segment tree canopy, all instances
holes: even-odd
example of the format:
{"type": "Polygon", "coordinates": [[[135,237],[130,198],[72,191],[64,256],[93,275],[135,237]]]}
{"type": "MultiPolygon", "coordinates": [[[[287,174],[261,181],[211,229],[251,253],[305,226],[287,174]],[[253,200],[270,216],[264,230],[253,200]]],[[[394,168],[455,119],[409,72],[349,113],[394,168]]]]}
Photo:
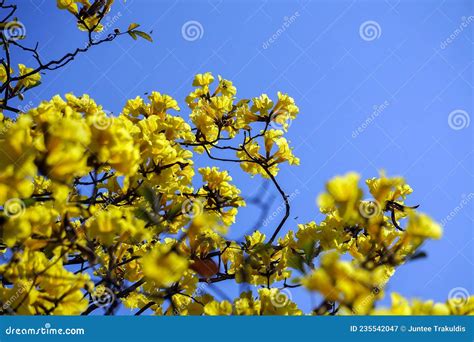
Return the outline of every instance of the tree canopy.
{"type": "Polygon", "coordinates": [[[42,74],[62,67],[90,49],[124,35],[152,41],[150,34],[138,30],[139,24],[131,23],[126,30],[115,28],[97,40],[92,33],[105,29],[101,23],[114,1],[58,0],[56,5],[76,18],[78,27],[87,34],[88,44],[52,61],[43,61],[36,47],[22,45],[21,23],[14,15],[17,6],[1,3],[3,18],[0,101],[0,227],[1,231],[0,300],[2,314],[51,315],[76,315],[97,312],[114,315],[122,305],[133,314],[151,313],[159,315],[215,315],[456,314],[473,314],[474,297],[462,301],[452,298],[443,303],[407,299],[392,292],[392,307],[381,308],[375,304],[385,296],[384,288],[398,267],[425,254],[419,249],[427,239],[441,239],[442,227],[419,210],[409,197],[413,190],[402,177],[390,177],[383,173],[361,184],[360,176],[354,172],[331,178],[317,200],[325,219],[292,226],[288,221],[291,205],[288,194],[277,179],[282,164],[298,167],[299,163],[286,136],[290,123],[298,118],[299,108],[288,94],[257,94],[252,98],[239,98],[233,81],[205,72],[194,77],[182,116],[177,100],[159,90],[151,89],[148,96],[129,99],[118,115],[111,115],[89,95],[60,94],[24,111],[10,105],[12,100],[22,100],[32,88],[40,85],[42,74]],[[237,240],[228,239],[227,231],[235,224],[238,211],[246,210],[246,201],[227,170],[214,166],[215,161],[238,164],[249,177],[261,177],[275,188],[284,207],[282,218],[269,223],[274,226],[268,237],[258,229],[237,240]],[[320,294],[321,302],[309,312],[303,312],[291,298],[291,291],[297,287],[320,294]],[[218,289],[223,282],[235,283],[241,291],[236,298],[213,295],[204,288],[211,285],[218,289]],[[25,65],[12,59],[13,48],[32,54],[37,65],[25,65]],[[196,168],[194,162],[195,154],[207,155],[209,166],[196,168]]]}

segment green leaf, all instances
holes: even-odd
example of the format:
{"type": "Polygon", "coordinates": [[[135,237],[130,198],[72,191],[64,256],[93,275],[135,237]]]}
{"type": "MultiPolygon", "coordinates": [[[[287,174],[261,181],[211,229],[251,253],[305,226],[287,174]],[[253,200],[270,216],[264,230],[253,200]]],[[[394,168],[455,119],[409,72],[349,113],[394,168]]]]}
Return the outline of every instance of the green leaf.
{"type": "Polygon", "coordinates": [[[147,210],[143,207],[139,207],[134,210],[135,217],[136,217],[145,221],[148,221],[149,216],[148,215],[147,210]]]}
{"type": "Polygon", "coordinates": [[[27,207],[34,205],[37,201],[36,199],[32,198],[25,198],[23,201],[24,205],[27,207]]]}
{"type": "Polygon", "coordinates": [[[135,30],[136,31],[133,31],[135,34],[141,37],[150,42],[154,42],[153,41],[152,37],[148,34],[144,32],[135,30]]]}
{"type": "Polygon", "coordinates": [[[298,270],[302,272],[303,273],[305,272],[304,267],[304,261],[303,257],[297,254],[292,254],[288,259],[288,267],[290,267],[298,270]]]}
{"type": "Polygon", "coordinates": [[[153,209],[155,207],[156,203],[160,201],[161,199],[161,195],[157,195],[153,187],[149,186],[145,186],[139,191],[140,193],[146,200],[150,205],[153,209]]]}
{"type": "Polygon", "coordinates": [[[42,84],[42,82],[39,82],[37,83],[25,88],[25,90],[29,90],[38,86],[42,84]]]}
{"type": "Polygon", "coordinates": [[[128,33],[134,40],[138,40],[136,39],[138,38],[134,31],[129,31],[128,33]]]}
{"type": "Polygon", "coordinates": [[[140,26],[139,24],[135,23],[131,23],[128,28],[127,31],[131,31],[140,26]]]}
{"type": "Polygon", "coordinates": [[[167,221],[172,221],[177,215],[179,213],[182,211],[182,205],[179,203],[173,205],[173,207],[166,213],[165,218],[167,221]]]}

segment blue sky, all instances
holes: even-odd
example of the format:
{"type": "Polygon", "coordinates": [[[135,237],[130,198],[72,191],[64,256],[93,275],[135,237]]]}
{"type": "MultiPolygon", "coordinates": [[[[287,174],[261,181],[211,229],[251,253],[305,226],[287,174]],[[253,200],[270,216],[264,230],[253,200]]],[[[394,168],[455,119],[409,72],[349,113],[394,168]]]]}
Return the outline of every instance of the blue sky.
{"type": "MultiPolygon", "coordinates": [[[[428,253],[428,258],[407,264],[398,270],[388,286],[388,292],[395,290],[408,297],[432,298],[444,302],[452,288],[461,287],[473,294],[473,179],[474,175],[473,126],[448,120],[449,116],[469,120],[473,113],[473,42],[474,14],[472,1],[391,1],[387,0],[345,1],[148,1],[130,0],[125,3],[118,1],[107,19],[124,29],[132,22],[139,22],[144,31],[153,30],[154,43],[123,38],[96,48],[61,70],[44,75],[42,86],[32,90],[21,105],[34,105],[59,93],[73,92],[77,95],[88,93],[108,110],[118,113],[127,99],[155,90],[173,95],[180,101],[183,116],[189,115],[182,100],[190,90],[193,74],[211,71],[233,81],[242,99],[266,93],[273,98],[279,90],[294,96],[301,113],[292,124],[288,135],[302,166],[283,169],[278,178],[287,193],[299,192],[292,202],[291,218],[286,227],[294,229],[296,224],[321,219],[315,204],[316,197],[323,190],[325,181],[335,175],[357,170],[364,178],[375,177],[382,168],[390,175],[403,175],[415,191],[408,204],[421,204],[420,210],[443,222],[458,206],[463,205],[446,225],[443,240],[428,243],[423,249],[428,253]],[[183,38],[182,27],[190,21],[198,22],[199,37],[183,38]]],[[[77,30],[71,16],[55,8],[53,1],[26,0],[20,4],[18,15],[25,25],[31,44],[39,40],[42,56],[54,58],[85,44],[85,36],[77,30]]],[[[258,178],[251,179],[235,165],[227,165],[235,181],[247,196],[262,184],[258,178]]],[[[250,228],[256,214],[251,207],[242,211],[230,234],[237,236],[250,228]]],[[[311,301],[299,290],[292,290],[293,300],[309,310],[311,301]]],[[[199,156],[198,165],[214,164],[199,156]]],[[[278,198],[273,203],[273,211],[281,204],[278,198]]]]}

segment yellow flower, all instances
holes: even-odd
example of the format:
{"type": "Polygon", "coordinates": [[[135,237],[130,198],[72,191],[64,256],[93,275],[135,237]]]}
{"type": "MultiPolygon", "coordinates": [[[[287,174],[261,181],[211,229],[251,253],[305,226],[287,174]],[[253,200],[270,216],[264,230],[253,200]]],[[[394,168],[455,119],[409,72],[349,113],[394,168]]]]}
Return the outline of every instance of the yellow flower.
{"type": "Polygon", "coordinates": [[[413,213],[409,215],[409,219],[406,231],[408,235],[416,237],[420,237],[424,239],[429,238],[435,239],[439,239],[442,235],[442,229],[440,225],[432,220],[431,218],[424,214],[415,214],[413,213]]]}
{"type": "Polygon", "coordinates": [[[260,315],[261,309],[261,302],[258,300],[254,300],[251,291],[247,292],[242,292],[238,298],[234,300],[235,315],[260,315]]]}
{"type": "Polygon", "coordinates": [[[164,94],[163,95],[158,92],[153,91],[149,97],[150,103],[151,101],[149,115],[158,115],[163,120],[165,114],[168,109],[180,110],[176,100],[174,100],[171,96],[164,94]]]}
{"type": "Polygon", "coordinates": [[[232,178],[227,171],[219,171],[219,168],[215,167],[211,168],[208,167],[204,168],[200,168],[198,172],[202,175],[203,181],[207,184],[198,193],[207,198],[207,202],[211,209],[208,211],[212,214],[212,210],[216,211],[225,226],[229,226],[235,221],[235,217],[237,214],[237,207],[245,206],[244,200],[239,196],[240,190],[234,185],[229,182],[233,179],[232,178]]]}
{"type": "Polygon", "coordinates": [[[380,315],[450,315],[451,313],[449,306],[443,303],[436,303],[433,301],[429,301],[423,302],[419,300],[415,300],[411,303],[406,299],[397,293],[391,293],[392,306],[389,308],[376,309],[371,314],[380,315]]]}
{"type": "Polygon", "coordinates": [[[133,208],[116,207],[110,204],[106,210],[98,209],[94,216],[87,220],[85,224],[86,229],[92,238],[96,238],[102,243],[106,245],[111,245],[117,241],[124,242],[128,242],[132,244],[140,242],[147,239],[151,236],[151,232],[145,227],[146,222],[135,217],[133,208]]]}
{"type": "Polygon", "coordinates": [[[201,74],[197,74],[195,77],[192,85],[194,86],[198,86],[203,87],[210,85],[214,80],[214,78],[210,72],[206,72],[208,73],[201,74]]]}
{"type": "Polygon", "coordinates": [[[232,312],[232,305],[230,302],[226,301],[219,302],[215,301],[214,301],[207,303],[204,307],[204,313],[207,315],[213,316],[220,315],[230,315],[232,312]]]}
{"type": "Polygon", "coordinates": [[[360,178],[358,174],[354,173],[348,173],[347,175],[334,177],[331,181],[328,182],[327,187],[328,193],[331,195],[335,202],[348,202],[353,201],[359,197],[360,193],[358,186],[358,182],[360,178]]]}
{"type": "Polygon", "coordinates": [[[298,309],[297,305],[291,301],[291,292],[288,290],[279,290],[275,288],[267,289],[268,288],[263,288],[258,290],[259,296],[261,303],[261,315],[302,315],[302,311],[298,309]]]}
{"type": "Polygon", "coordinates": [[[131,99],[127,100],[126,104],[123,109],[122,113],[125,115],[130,115],[134,117],[136,117],[140,115],[141,114],[148,114],[145,110],[145,105],[144,101],[141,97],[137,96],[135,99],[131,99]]]}
{"type": "Polygon", "coordinates": [[[4,225],[3,236],[4,241],[10,248],[18,242],[22,242],[28,238],[32,239],[32,233],[37,238],[49,238],[51,235],[56,224],[56,220],[58,213],[56,210],[47,207],[47,205],[37,205],[27,208],[23,208],[23,212],[19,211],[18,216],[9,217],[4,225]]]}
{"type": "Polygon", "coordinates": [[[302,284],[310,290],[320,292],[326,300],[339,302],[344,306],[350,309],[355,314],[367,314],[371,309],[375,301],[383,296],[383,288],[395,271],[389,267],[382,266],[372,271],[367,270],[353,263],[346,261],[340,261],[338,252],[332,252],[322,256],[320,267],[313,271],[310,275],[303,278],[302,284]]]}
{"type": "Polygon", "coordinates": [[[241,168],[252,175],[259,174],[266,178],[270,177],[263,166],[257,162],[262,162],[266,167],[271,175],[276,176],[279,170],[278,165],[287,161],[291,165],[299,165],[299,159],[293,155],[292,150],[289,146],[288,141],[283,136],[283,131],[271,129],[264,132],[264,137],[265,157],[260,152],[260,147],[255,140],[250,141],[245,144],[245,150],[241,150],[236,153],[241,162],[241,168]],[[275,146],[278,148],[273,152],[275,146]]]}
{"type": "MultiPolygon", "coordinates": [[[[7,80],[7,70],[3,64],[1,64],[0,67],[0,81],[1,83],[5,83],[7,80]]],[[[14,74],[13,73],[13,69],[10,68],[9,71],[10,75],[14,74]]]]}
{"type": "MultiPolygon", "coordinates": [[[[18,81],[19,84],[24,87],[27,88],[33,87],[39,83],[41,79],[41,76],[39,72],[37,72],[18,81]]],[[[33,68],[29,68],[22,64],[18,64],[18,67],[20,76],[24,76],[35,70],[33,68]]]]}
{"type": "MultiPolygon", "coordinates": [[[[136,309],[141,308],[148,304],[150,302],[149,301],[146,295],[138,292],[131,292],[127,297],[122,300],[122,302],[126,308],[131,309],[136,309]]],[[[156,298],[154,301],[155,304],[149,307],[156,313],[161,309],[160,305],[162,301],[156,298]]]]}
{"type": "Polygon", "coordinates": [[[259,112],[261,116],[268,116],[268,114],[271,108],[273,108],[273,101],[265,94],[263,94],[259,97],[257,97],[253,99],[253,104],[251,108],[252,112],[259,112]]]}
{"type": "Polygon", "coordinates": [[[359,208],[359,202],[362,196],[362,191],[359,187],[358,184],[360,176],[357,174],[352,172],[342,176],[337,176],[331,179],[326,185],[327,192],[320,195],[318,201],[322,213],[329,213],[334,212],[339,217],[351,224],[359,219],[360,215],[359,208]]]}
{"type": "MultiPolygon", "coordinates": [[[[359,175],[353,172],[331,179],[318,200],[324,219],[298,225],[296,231],[275,221],[275,226],[286,232],[276,236],[270,226],[265,232],[272,235],[271,243],[259,228],[237,241],[227,234],[245,202],[228,169],[209,166],[195,169],[193,149],[200,153],[207,152],[211,159],[224,160],[236,153],[241,168],[252,176],[257,174],[275,181],[282,164],[299,165],[285,133],[300,111],[292,97],[279,92],[274,102],[265,94],[252,99],[237,99],[234,83],[219,76],[216,84],[211,72],[195,76],[193,90],[186,98],[191,120],[169,114],[169,110],[179,110],[178,102],[169,95],[154,91],[145,99],[138,97],[128,100],[119,115],[111,115],[86,94],[57,96],[12,119],[0,113],[0,206],[1,253],[8,261],[0,265],[3,282],[0,286],[0,300],[12,314],[81,314],[90,306],[89,295],[111,285],[115,294],[134,289],[124,298],[115,298],[131,309],[148,309],[159,315],[302,315],[301,311],[292,300],[290,284],[301,284],[307,291],[318,291],[325,304],[332,302],[340,314],[473,314],[474,297],[466,298],[462,305],[453,298],[444,303],[417,300],[409,301],[394,293],[392,308],[374,310],[375,303],[383,297],[385,287],[396,269],[412,257],[426,239],[441,237],[441,226],[403,203],[412,190],[401,177],[387,178],[384,173],[365,182],[373,199],[367,200],[359,186],[359,175]],[[202,290],[203,279],[216,284],[224,280],[256,286],[255,291],[241,292],[236,299],[219,301],[202,290]],[[194,178],[196,169],[202,178],[194,178]],[[94,287],[90,275],[98,285],[94,287]]],[[[97,13],[86,18],[82,14],[92,4],[86,0],[58,0],[58,6],[74,13],[81,7],[81,28],[99,23],[97,13]]],[[[22,80],[11,90],[16,94],[41,82],[36,72],[22,80]]],[[[328,314],[328,305],[320,305],[313,313],[328,314]]],[[[18,74],[25,75],[33,70],[20,64],[18,74]]],[[[6,70],[0,68],[0,81],[6,81],[6,70]]],[[[113,1],[109,0],[102,7],[107,14],[113,1]]]]}
{"type": "Polygon", "coordinates": [[[78,13],[78,8],[76,2],[79,2],[75,0],[57,0],[57,5],[59,9],[65,9],[75,14],[78,13]]]}
{"type": "Polygon", "coordinates": [[[135,174],[138,168],[139,154],[139,148],[136,144],[132,136],[127,128],[128,120],[124,117],[115,118],[107,117],[103,114],[99,113],[93,117],[89,117],[92,136],[91,150],[97,158],[100,163],[108,164],[121,174],[128,175],[135,174]],[[103,127],[97,122],[104,122],[103,127]]]}
{"type": "Polygon", "coordinates": [[[63,118],[56,121],[52,121],[49,126],[45,127],[46,132],[39,132],[38,141],[38,148],[43,149],[46,154],[43,165],[45,173],[53,179],[61,181],[68,181],[75,176],[81,176],[87,173],[90,169],[87,165],[87,147],[90,143],[91,135],[90,130],[84,121],[71,118],[63,118]]]}
{"type": "Polygon", "coordinates": [[[0,203],[4,203],[8,200],[14,198],[28,198],[32,193],[34,187],[30,179],[38,172],[35,163],[36,154],[33,145],[33,140],[31,132],[32,120],[27,116],[21,115],[16,122],[9,125],[7,129],[0,131],[0,166],[0,203]]]}
{"type": "Polygon", "coordinates": [[[229,97],[235,96],[236,92],[236,88],[231,81],[224,79],[220,76],[218,76],[219,81],[219,85],[217,91],[221,92],[224,96],[231,96],[229,97]]]}
{"type": "Polygon", "coordinates": [[[379,178],[373,178],[366,181],[370,192],[374,198],[376,200],[383,206],[385,206],[387,200],[396,201],[402,202],[406,197],[408,195],[412,193],[413,191],[409,185],[405,183],[405,180],[401,177],[386,178],[384,171],[383,173],[382,171],[379,178]]]}
{"type": "Polygon", "coordinates": [[[188,267],[188,260],[177,253],[173,250],[171,245],[159,245],[143,258],[142,262],[143,272],[146,277],[152,281],[159,287],[168,287],[181,278],[188,267]]]}
{"type": "MultiPolygon", "coordinates": [[[[0,271],[6,280],[19,285],[26,289],[22,295],[23,300],[18,311],[20,313],[26,313],[62,315],[77,315],[83,312],[88,306],[88,301],[84,296],[82,290],[92,287],[88,274],[75,274],[65,269],[63,265],[60,247],[52,252],[53,257],[50,261],[43,252],[25,249],[22,253],[15,255],[17,261],[13,264],[6,264],[0,265],[0,271]]],[[[0,296],[2,296],[2,291],[0,291],[0,296]]]]}

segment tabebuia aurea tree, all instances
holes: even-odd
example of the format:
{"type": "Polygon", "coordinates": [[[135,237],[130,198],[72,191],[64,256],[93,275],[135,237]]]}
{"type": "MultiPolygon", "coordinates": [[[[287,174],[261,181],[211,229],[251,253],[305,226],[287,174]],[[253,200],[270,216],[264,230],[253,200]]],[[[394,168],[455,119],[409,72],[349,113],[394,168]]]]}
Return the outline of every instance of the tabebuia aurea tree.
{"type": "Polygon", "coordinates": [[[21,21],[15,18],[16,5],[1,2],[2,20],[2,56],[0,70],[0,202],[1,256],[0,313],[13,315],[144,314],[169,315],[285,315],[410,314],[473,314],[473,297],[462,302],[450,298],[444,303],[406,299],[398,294],[392,293],[392,306],[385,309],[375,305],[384,295],[384,287],[399,266],[424,254],[419,249],[427,239],[439,239],[442,234],[441,227],[410,202],[411,187],[400,177],[380,176],[366,180],[364,187],[357,172],[331,178],[317,200],[324,220],[294,225],[286,221],[290,214],[289,196],[278,180],[280,164],[299,165],[286,136],[290,121],[297,119],[299,110],[293,98],[283,93],[240,99],[232,81],[207,73],[197,74],[184,101],[186,115],[180,116],[178,101],[159,90],[150,89],[149,95],[128,100],[119,114],[111,115],[88,95],[61,94],[25,110],[11,105],[24,99],[29,90],[40,85],[42,74],[61,68],[89,50],[125,35],[138,39],[152,40],[149,34],[138,30],[139,25],[131,24],[127,29],[109,28],[100,35],[93,34],[105,30],[101,22],[114,1],[57,0],[58,7],[76,18],[79,29],[85,32],[88,43],[50,62],[42,59],[37,46],[24,45],[21,21]],[[271,220],[271,234],[262,234],[258,228],[238,241],[228,239],[228,230],[234,226],[247,230],[235,223],[238,211],[245,210],[246,201],[222,165],[236,162],[249,177],[261,177],[276,189],[285,208],[279,220],[271,220]],[[320,304],[304,313],[290,297],[295,288],[319,294],[320,304]],[[219,286],[232,282],[241,293],[235,298],[229,298],[219,286]],[[31,54],[31,66],[15,61],[16,50],[31,54]],[[207,167],[195,167],[194,156],[204,154],[209,162],[207,167]]]}

